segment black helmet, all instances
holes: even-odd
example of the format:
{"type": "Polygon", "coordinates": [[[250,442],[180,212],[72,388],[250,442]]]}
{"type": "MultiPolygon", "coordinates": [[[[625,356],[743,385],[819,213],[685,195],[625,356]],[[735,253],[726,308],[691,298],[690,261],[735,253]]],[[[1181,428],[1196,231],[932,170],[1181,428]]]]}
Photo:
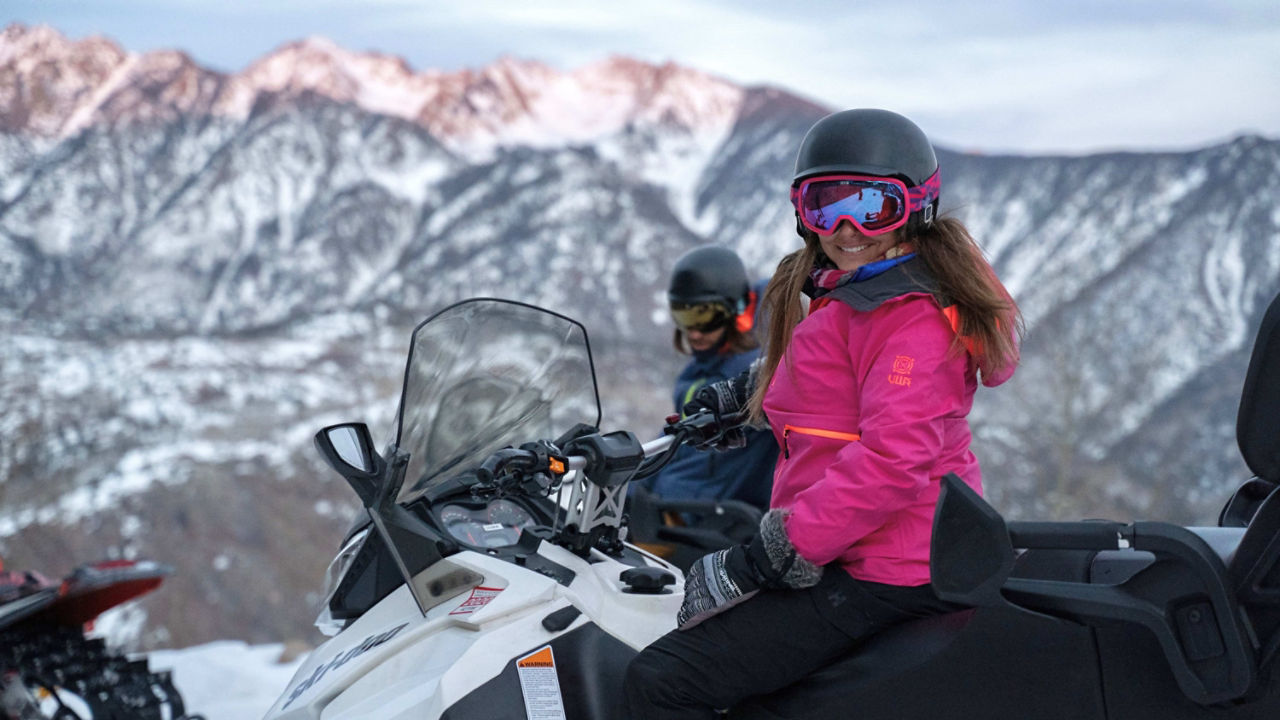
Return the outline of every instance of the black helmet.
{"type": "Polygon", "coordinates": [[[793,185],[807,177],[824,174],[845,173],[897,177],[911,187],[922,184],[938,170],[938,163],[932,146],[923,131],[909,119],[894,112],[878,109],[854,109],[834,113],[821,119],[811,127],[802,141],[797,157],[793,185]]]}
{"type": "Polygon", "coordinates": [[[704,245],[688,251],[675,262],[669,282],[668,299],[678,324],[697,329],[710,329],[726,324],[745,310],[749,302],[750,289],[744,265],[736,253],[722,246],[704,245]]]}

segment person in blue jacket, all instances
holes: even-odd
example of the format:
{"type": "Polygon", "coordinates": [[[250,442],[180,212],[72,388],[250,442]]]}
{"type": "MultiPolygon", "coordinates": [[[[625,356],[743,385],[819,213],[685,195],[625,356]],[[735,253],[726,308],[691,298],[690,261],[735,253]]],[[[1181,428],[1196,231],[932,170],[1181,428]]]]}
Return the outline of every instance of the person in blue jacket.
{"type": "MultiPolygon", "coordinates": [[[[742,374],[760,355],[759,343],[752,332],[757,296],[748,281],[744,265],[735,252],[722,246],[706,245],[689,250],[676,261],[669,281],[668,298],[675,327],[673,343],[677,351],[692,357],[676,379],[673,400],[678,414],[700,388],[742,374]]],[[[702,452],[690,446],[682,447],[672,461],[661,472],[645,482],[646,489],[664,499],[693,499],[740,500],[762,509],[768,508],[774,467],[778,449],[772,434],[766,430],[746,429],[745,446],[718,452],[702,452]]]]}

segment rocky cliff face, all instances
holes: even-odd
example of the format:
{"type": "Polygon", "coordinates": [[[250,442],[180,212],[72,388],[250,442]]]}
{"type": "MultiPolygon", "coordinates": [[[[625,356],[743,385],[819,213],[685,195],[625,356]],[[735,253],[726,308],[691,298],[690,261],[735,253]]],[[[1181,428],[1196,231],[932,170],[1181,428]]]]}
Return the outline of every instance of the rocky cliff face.
{"type": "MultiPolygon", "coordinates": [[[[616,58],[568,73],[514,58],[460,73],[416,72],[398,58],[349,52],[317,38],[285,46],[234,76],[211,72],[177,52],[130,54],[104,38],[71,42],[50,29],[9,26],[0,37],[0,327],[0,550],[11,564],[57,571],[104,554],[149,556],[178,566],[178,576],[143,605],[150,618],[141,645],[183,645],[221,636],[260,641],[307,635],[322,571],[356,509],[349,490],[313,456],[310,434],[325,423],[364,418],[383,442],[389,435],[410,328],[429,313],[467,296],[492,295],[543,305],[584,321],[596,352],[606,427],[656,433],[680,359],[670,350],[663,296],[668,265],[683,250],[705,241],[729,244],[763,277],[796,242],[785,191],[799,138],[826,110],[776,88],[743,88],[689,69],[616,58]]],[[[980,393],[974,419],[990,495],[1003,510],[1022,517],[1138,516],[1209,525],[1227,491],[1248,475],[1234,446],[1234,415],[1253,331],[1280,282],[1280,142],[1247,137],[1190,153],[991,158],[941,151],[944,205],[968,223],[1027,314],[1024,366],[1008,387],[980,393]]]]}

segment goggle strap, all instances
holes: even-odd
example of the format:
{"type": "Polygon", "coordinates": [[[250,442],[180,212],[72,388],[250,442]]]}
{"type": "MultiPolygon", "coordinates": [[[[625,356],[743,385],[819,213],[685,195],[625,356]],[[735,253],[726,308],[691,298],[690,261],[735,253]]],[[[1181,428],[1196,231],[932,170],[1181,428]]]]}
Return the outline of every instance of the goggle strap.
{"type": "Polygon", "coordinates": [[[928,214],[924,219],[926,223],[932,221],[934,203],[940,195],[940,167],[927,179],[919,185],[907,189],[910,213],[924,211],[928,214]]]}
{"type": "Polygon", "coordinates": [[[755,313],[757,301],[757,294],[754,290],[749,292],[749,302],[745,308],[735,319],[735,327],[739,333],[745,334],[753,330],[755,313]]]}

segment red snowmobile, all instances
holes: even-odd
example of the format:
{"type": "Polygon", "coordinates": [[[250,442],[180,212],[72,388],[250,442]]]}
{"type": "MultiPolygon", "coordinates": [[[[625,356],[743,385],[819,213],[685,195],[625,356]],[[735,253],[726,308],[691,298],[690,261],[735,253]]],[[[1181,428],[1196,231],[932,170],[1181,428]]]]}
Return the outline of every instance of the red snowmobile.
{"type": "Polygon", "coordinates": [[[85,630],[103,612],[156,589],[172,569],[154,562],[119,560],[81,566],[59,582],[32,571],[5,571],[0,562],[0,720],[33,720],[52,718],[59,720],[196,720],[187,713],[169,672],[151,672],[145,659],[132,660],[107,648],[103,639],[86,637],[85,630]]]}

